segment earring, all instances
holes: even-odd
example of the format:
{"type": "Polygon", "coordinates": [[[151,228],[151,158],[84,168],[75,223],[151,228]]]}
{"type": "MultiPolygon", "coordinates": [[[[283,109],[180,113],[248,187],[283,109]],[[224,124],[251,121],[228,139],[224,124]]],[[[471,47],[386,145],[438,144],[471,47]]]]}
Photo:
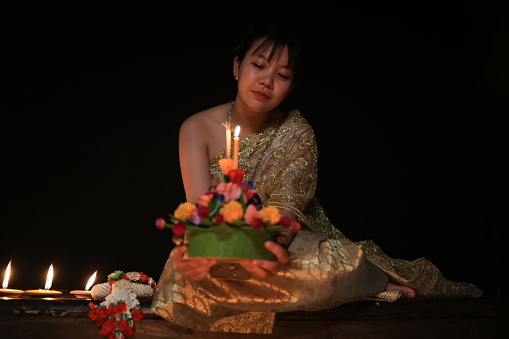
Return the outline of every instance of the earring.
{"type": "Polygon", "coordinates": [[[238,75],[234,73],[234,78],[237,80],[238,79],[238,75]]]}

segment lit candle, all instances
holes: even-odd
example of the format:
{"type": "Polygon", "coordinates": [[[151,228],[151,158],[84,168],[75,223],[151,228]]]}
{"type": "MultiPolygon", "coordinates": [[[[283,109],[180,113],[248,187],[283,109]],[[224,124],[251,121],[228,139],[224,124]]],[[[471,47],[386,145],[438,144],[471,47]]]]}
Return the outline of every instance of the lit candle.
{"type": "Polygon", "coordinates": [[[53,274],[53,265],[51,264],[49,268],[46,281],[45,288],[44,290],[40,289],[36,290],[28,290],[23,292],[23,296],[44,297],[48,297],[60,295],[62,294],[62,292],[54,290],[50,290],[52,284],[53,274]]]}
{"type": "Polygon", "coordinates": [[[225,127],[226,131],[226,158],[229,159],[231,158],[230,151],[231,153],[231,126],[230,122],[227,121],[227,122],[221,124],[225,127]]]}
{"type": "Polygon", "coordinates": [[[8,265],[6,269],[2,286],[2,288],[0,291],[0,296],[20,296],[23,291],[24,290],[12,289],[8,289],[8,283],[10,275],[11,268],[11,264],[12,260],[11,260],[8,265]]]}
{"type": "Polygon", "coordinates": [[[91,291],[88,290],[92,287],[92,286],[96,278],[97,270],[89,279],[86,285],[85,290],[76,290],[69,292],[74,295],[75,295],[76,298],[91,299],[91,291]]]}
{"type": "Polygon", "coordinates": [[[234,133],[234,155],[233,153],[234,158],[233,165],[233,169],[237,169],[238,167],[238,156],[239,140],[240,130],[240,126],[237,126],[234,133]]]}

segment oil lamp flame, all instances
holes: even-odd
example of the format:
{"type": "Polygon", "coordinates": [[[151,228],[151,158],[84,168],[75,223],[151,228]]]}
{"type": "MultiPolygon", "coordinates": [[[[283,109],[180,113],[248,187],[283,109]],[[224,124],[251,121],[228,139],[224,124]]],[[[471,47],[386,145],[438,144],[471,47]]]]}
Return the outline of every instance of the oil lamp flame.
{"type": "Polygon", "coordinates": [[[235,128],[234,137],[239,137],[240,133],[240,126],[238,126],[235,128]]]}
{"type": "Polygon", "coordinates": [[[8,285],[9,278],[10,276],[11,264],[12,260],[11,260],[8,265],[5,272],[4,280],[2,286],[3,289],[7,289],[8,285]]]}
{"type": "Polygon", "coordinates": [[[51,288],[53,277],[53,265],[51,264],[48,271],[47,278],[45,286],[45,290],[49,290],[51,288]]]}
{"type": "Polygon", "coordinates": [[[95,281],[97,272],[97,270],[90,278],[88,281],[88,282],[85,288],[85,291],[88,291],[95,281]]]}

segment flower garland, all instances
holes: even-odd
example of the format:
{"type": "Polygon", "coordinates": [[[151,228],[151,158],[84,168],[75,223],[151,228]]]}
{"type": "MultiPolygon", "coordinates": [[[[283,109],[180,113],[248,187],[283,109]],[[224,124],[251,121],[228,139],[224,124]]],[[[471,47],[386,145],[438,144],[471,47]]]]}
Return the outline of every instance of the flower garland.
{"type": "MultiPolygon", "coordinates": [[[[111,287],[112,287],[115,282],[122,279],[130,282],[139,283],[145,283],[149,285],[155,290],[156,284],[154,280],[141,272],[132,272],[124,273],[121,271],[116,271],[108,275],[108,281],[111,287]]],[[[111,289],[110,292],[111,294],[111,289]]]]}
{"type": "Polygon", "coordinates": [[[105,336],[109,339],[121,339],[128,335],[134,335],[134,321],[140,321],[146,316],[141,309],[136,293],[130,282],[145,283],[155,289],[155,282],[149,277],[141,272],[132,272],[124,273],[121,271],[112,272],[108,277],[108,281],[111,287],[110,293],[100,305],[96,305],[91,302],[88,304],[91,309],[88,315],[91,320],[96,322],[100,329],[99,334],[105,336]]]}

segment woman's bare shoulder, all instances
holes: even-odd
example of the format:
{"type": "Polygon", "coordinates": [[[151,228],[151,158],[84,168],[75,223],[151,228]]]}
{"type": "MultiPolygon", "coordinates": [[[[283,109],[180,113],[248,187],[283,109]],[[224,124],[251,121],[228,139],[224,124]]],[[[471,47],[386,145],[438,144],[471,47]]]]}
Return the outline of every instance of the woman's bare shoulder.
{"type": "Polygon", "coordinates": [[[206,149],[208,158],[212,159],[215,154],[224,148],[225,136],[225,129],[221,124],[227,120],[227,110],[229,103],[220,105],[211,108],[194,114],[184,121],[180,129],[179,139],[181,144],[186,144],[186,146],[190,147],[194,144],[195,149],[206,149]]]}
{"type": "Polygon", "coordinates": [[[222,104],[217,106],[216,106],[194,114],[188,118],[184,121],[181,128],[186,129],[199,129],[208,128],[226,121],[227,119],[227,110],[228,104],[222,104]]]}

